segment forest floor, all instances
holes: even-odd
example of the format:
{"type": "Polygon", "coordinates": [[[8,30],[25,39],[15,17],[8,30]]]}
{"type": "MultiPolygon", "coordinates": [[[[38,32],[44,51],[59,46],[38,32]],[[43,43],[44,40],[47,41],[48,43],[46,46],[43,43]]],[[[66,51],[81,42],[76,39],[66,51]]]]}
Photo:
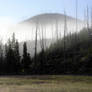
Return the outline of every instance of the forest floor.
{"type": "Polygon", "coordinates": [[[56,75],[46,75],[42,76],[6,76],[0,77],[0,92],[92,92],[92,76],[72,76],[56,75]]]}

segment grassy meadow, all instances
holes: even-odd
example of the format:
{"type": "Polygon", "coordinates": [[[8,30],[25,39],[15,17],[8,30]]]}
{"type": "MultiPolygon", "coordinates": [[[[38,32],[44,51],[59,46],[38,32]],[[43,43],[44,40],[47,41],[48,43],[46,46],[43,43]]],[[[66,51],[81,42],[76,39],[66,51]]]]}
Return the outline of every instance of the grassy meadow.
{"type": "Polygon", "coordinates": [[[13,76],[5,77],[0,77],[0,92],[92,92],[92,77],[90,76],[62,76],[64,75],[60,76],[49,75],[47,76],[48,75],[44,76],[46,75],[42,76],[15,76],[17,77],[13,76]]]}

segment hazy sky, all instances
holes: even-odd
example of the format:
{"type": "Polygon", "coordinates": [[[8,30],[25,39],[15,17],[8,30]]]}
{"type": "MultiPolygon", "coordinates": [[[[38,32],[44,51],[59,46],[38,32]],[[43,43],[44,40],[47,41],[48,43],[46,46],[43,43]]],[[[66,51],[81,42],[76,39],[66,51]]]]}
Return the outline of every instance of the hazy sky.
{"type": "MultiPolygon", "coordinates": [[[[76,3],[75,5],[76,0],[0,0],[0,19],[4,18],[7,19],[14,19],[16,23],[17,22],[19,22],[20,21],[31,17],[32,16],[43,13],[63,13],[64,9],[67,11],[67,14],[74,17],[75,15],[75,9],[76,5],[75,7],[76,3]]],[[[84,10],[88,4],[89,8],[92,8],[91,6],[92,4],[92,0],[78,0],[78,14],[79,18],[82,18],[84,14],[83,15],[84,10]]]]}

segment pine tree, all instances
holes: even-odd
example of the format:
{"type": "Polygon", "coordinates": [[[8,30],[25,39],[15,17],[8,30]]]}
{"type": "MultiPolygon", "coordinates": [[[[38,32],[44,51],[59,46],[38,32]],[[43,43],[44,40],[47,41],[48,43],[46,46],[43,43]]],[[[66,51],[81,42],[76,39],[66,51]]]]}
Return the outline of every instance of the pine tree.
{"type": "Polygon", "coordinates": [[[16,65],[16,73],[20,72],[21,65],[20,64],[20,56],[19,49],[19,45],[18,41],[16,41],[15,48],[15,53],[14,51],[15,55],[16,65]]]}
{"type": "Polygon", "coordinates": [[[6,57],[7,64],[6,68],[7,66],[7,73],[9,74],[14,72],[15,65],[15,61],[13,49],[12,48],[10,38],[8,42],[6,57]]]}
{"type": "Polygon", "coordinates": [[[13,32],[12,39],[10,40],[9,38],[8,43],[6,46],[6,51],[5,49],[6,53],[6,58],[7,66],[6,64],[7,69],[6,67],[7,70],[7,74],[8,73],[12,74],[10,73],[17,74],[19,72],[20,62],[19,48],[19,44],[17,40],[16,42],[15,35],[13,32]]]}
{"type": "Polygon", "coordinates": [[[3,70],[3,64],[4,66],[3,62],[4,56],[3,58],[3,53],[2,42],[0,42],[0,74],[2,74],[3,70]]]}
{"type": "Polygon", "coordinates": [[[30,55],[27,51],[27,46],[26,42],[24,42],[23,47],[23,54],[22,65],[24,73],[27,74],[29,72],[30,68],[31,60],[30,55]]]}

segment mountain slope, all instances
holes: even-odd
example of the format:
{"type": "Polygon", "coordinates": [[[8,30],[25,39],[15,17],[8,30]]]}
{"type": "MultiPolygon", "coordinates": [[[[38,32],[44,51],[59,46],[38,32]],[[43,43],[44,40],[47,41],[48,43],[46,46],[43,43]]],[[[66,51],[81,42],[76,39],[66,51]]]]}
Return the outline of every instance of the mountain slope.
{"type": "MultiPolygon", "coordinates": [[[[54,13],[48,13],[44,14],[41,14],[28,19],[22,22],[23,23],[32,23],[39,22],[45,24],[49,24],[53,23],[57,21],[60,22],[64,22],[65,15],[64,14],[54,13]]],[[[68,21],[72,21],[73,23],[76,19],[72,17],[68,16],[66,16],[67,20],[68,21]]],[[[81,23],[83,21],[79,20],[77,21],[81,23]]]]}
{"type": "MultiPolygon", "coordinates": [[[[28,44],[28,50],[33,56],[34,48],[34,44],[35,36],[36,26],[39,28],[36,30],[40,31],[40,35],[38,32],[38,40],[41,40],[40,39],[42,32],[42,30],[44,34],[43,35],[44,39],[47,39],[46,43],[47,47],[50,46],[51,42],[52,44],[52,39],[54,40],[53,42],[55,42],[56,36],[56,32],[58,32],[58,36],[59,38],[63,37],[64,27],[65,15],[57,13],[45,13],[47,14],[42,14],[34,16],[28,19],[23,21],[20,23],[19,24],[17,29],[20,29],[15,32],[15,33],[19,35],[19,36],[18,36],[20,40],[20,37],[22,42],[23,41],[26,40],[28,44]],[[26,38],[24,39],[22,40],[22,38],[26,38]],[[21,34],[21,38],[20,35],[20,33],[21,34]]],[[[75,32],[76,28],[76,19],[72,17],[68,16],[66,16],[67,24],[67,33],[71,32],[75,32]]],[[[78,20],[78,30],[82,29],[83,27],[83,22],[80,20],[78,20]]],[[[41,49],[40,45],[40,41],[39,41],[38,42],[38,51],[42,50],[41,49]]]]}

